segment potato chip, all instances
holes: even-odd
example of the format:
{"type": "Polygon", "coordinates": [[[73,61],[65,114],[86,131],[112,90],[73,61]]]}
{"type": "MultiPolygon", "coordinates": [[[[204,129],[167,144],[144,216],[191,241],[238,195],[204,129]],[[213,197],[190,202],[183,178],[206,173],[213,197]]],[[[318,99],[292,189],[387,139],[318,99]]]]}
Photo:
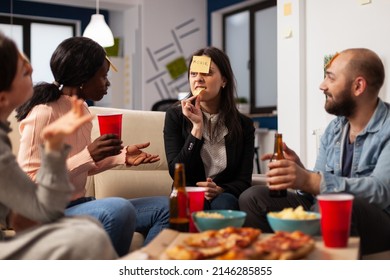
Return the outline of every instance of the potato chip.
{"type": "Polygon", "coordinates": [[[216,218],[221,219],[225,217],[221,214],[216,212],[212,213],[214,212],[204,212],[203,211],[196,213],[197,218],[198,217],[207,218],[216,218]]]}
{"type": "Polygon", "coordinates": [[[205,89],[205,88],[200,87],[196,89],[193,93],[194,96],[196,96],[202,93],[205,89]]]}
{"type": "Polygon", "coordinates": [[[270,216],[281,219],[303,220],[313,219],[317,219],[317,215],[313,213],[306,212],[303,208],[302,206],[298,206],[298,207],[294,209],[292,208],[286,208],[279,212],[274,212],[268,213],[271,215],[270,216]]]}

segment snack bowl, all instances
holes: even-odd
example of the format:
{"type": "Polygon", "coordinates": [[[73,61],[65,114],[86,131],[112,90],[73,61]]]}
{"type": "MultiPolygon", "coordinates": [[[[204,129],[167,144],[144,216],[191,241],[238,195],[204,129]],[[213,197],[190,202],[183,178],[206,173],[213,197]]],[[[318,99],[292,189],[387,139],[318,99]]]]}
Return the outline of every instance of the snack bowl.
{"type": "Polygon", "coordinates": [[[192,213],[192,218],[197,229],[200,232],[208,230],[216,230],[224,228],[231,226],[234,227],[240,227],[244,224],[246,216],[246,212],[235,210],[205,210],[201,211],[197,211],[192,213]]]}
{"type": "Polygon", "coordinates": [[[319,213],[315,212],[311,212],[307,211],[306,213],[313,216],[312,217],[305,219],[288,218],[282,217],[278,217],[276,212],[271,212],[267,214],[267,218],[270,225],[273,231],[282,231],[291,232],[299,230],[304,233],[312,236],[316,235],[320,235],[320,223],[321,217],[319,213]]]}

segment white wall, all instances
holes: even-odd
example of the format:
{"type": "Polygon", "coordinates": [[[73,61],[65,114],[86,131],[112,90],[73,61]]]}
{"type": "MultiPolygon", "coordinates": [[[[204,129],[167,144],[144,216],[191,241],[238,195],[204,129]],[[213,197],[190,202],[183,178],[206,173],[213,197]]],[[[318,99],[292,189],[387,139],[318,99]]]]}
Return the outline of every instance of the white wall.
{"type": "Polygon", "coordinates": [[[166,64],[181,56],[187,60],[194,51],[207,45],[207,0],[137,0],[133,0],[132,5],[122,11],[110,11],[110,26],[115,36],[124,39],[121,46],[123,56],[118,63],[123,66],[119,74],[123,79],[116,79],[117,73],[112,73],[111,79],[116,83],[111,86],[110,94],[115,95],[123,91],[123,96],[112,98],[108,97],[100,103],[105,106],[111,102],[113,107],[146,110],[150,110],[154,103],[164,98],[177,98],[178,91],[189,91],[187,76],[185,75],[176,80],[172,80],[165,68],[166,64]]]}
{"type": "Polygon", "coordinates": [[[186,65],[191,54],[196,50],[207,45],[207,13],[206,0],[163,0],[143,0],[142,5],[141,19],[142,41],[141,49],[142,63],[134,71],[142,71],[142,98],[141,102],[136,103],[135,107],[140,109],[149,110],[156,101],[167,98],[177,98],[179,91],[189,91],[187,76],[186,73],[176,80],[172,80],[166,68],[167,64],[182,56],[186,59],[186,65]]]}
{"type": "MultiPolygon", "coordinates": [[[[213,12],[211,16],[211,44],[217,47],[222,48],[223,44],[223,18],[224,14],[231,13],[229,12],[240,10],[248,6],[252,6],[266,0],[248,0],[243,2],[233,5],[227,7],[213,12]]],[[[263,128],[256,130],[255,139],[256,143],[260,156],[265,153],[272,153],[273,151],[275,130],[270,130],[263,128]]],[[[267,168],[268,161],[260,161],[261,173],[266,173],[268,170],[268,166],[267,168]]],[[[256,166],[254,166],[254,172],[256,172],[256,166]]],[[[235,73],[236,79],[239,74],[235,73]]],[[[275,45],[270,47],[276,47],[275,45]]],[[[236,81],[239,83],[239,80],[236,81]]],[[[271,29],[275,29],[275,27],[271,29]]]]}
{"type": "MultiPolygon", "coordinates": [[[[284,141],[301,155],[302,160],[308,168],[314,167],[316,155],[316,137],[312,135],[312,131],[319,128],[324,128],[333,117],[325,112],[323,107],[325,99],[318,87],[323,78],[323,61],[324,55],[331,54],[347,48],[362,47],[369,48],[377,52],[384,62],[386,74],[390,74],[389,64],[390,58],[389,38],[390,30],[390,0],[373,0],[369,5],[361,5],[359,0],[278,0],[278,128],[284,135],[284,141]],[[283,15],[285,3],[292,3],[292,14],[288,16],[283,15]],[[285,39],[284,34],[289,27],[292,31],[292,37],[285,39]]],[[[385,100],[390,101],[389,83],[385,82],[380,95],[385,100]]]]}
{"type": "Polygon", "coordinates": [[[301,156],[304,161],[306,153],[305,150],[306,145],[305,138],[301,136],[305,134],[306,130],[305,121],[305,101],[304,97],[305,89],[304,77],[305,73],[305,31],[303,27],[304,11],[304,1],[294,0],[296,1],[277,1],[277,9],[278,25],[277,29],[278,53],[278,97],[277,101],[278,121],[278,131],[283,134],[283,140],[301,156]],[[284,2],[292,4],[292,15],[284,16],[284,2]]]}
{"type": "Polygon", "coordinates": [[[134,62],[133,57],[135,54],[138,40],[137,36],[140,36],[140,26],[139,21],[141,16],[140,13],[140,4],[135,1],[137,0],[132,0],[132,5],[129,4],[120,10],[110,10],[109,25],[115,37],[119,37],[121,40],[119,48],[119,56],[110,58],[113,64],[118,68],[118,72],[110,71],[109,74],[111,85],[106,96],[101,100],[94,104],[98,106],[132,109],[134,108],[134,99],[133,92],[142,92],[138,88],[141,84],[138,77],[137,72],[133,73],[133,64],[138,62],[138,66],[142,62],[137,60],[134,62]]]}

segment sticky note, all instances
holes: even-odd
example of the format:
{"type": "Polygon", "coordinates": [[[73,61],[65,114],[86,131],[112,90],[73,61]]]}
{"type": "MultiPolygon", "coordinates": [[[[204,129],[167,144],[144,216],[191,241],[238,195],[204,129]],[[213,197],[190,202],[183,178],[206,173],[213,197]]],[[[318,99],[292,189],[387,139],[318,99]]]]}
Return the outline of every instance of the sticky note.
{"type": "Polygon", "coordinates": [[[190,68],[190,69],[192,72],[201,73],[209,73],[211,62],[211,58],[206,56],[193,56],[192,62],[190,68]]]}
{"type": "Polygon", "coordinates": [[[285,3],[283,7],[284,9],[284,16],[288,16],[292,14],[292,5],[290,1],[289,3],[285,3]]]}
{"type": "Polygon", "coordinates": [[[178,78],[187,72],[187,67],[186,62],[184,57],[180,57],[176,59],[167,64],[166,67],[172,79],[174,80],[178,78]]]}

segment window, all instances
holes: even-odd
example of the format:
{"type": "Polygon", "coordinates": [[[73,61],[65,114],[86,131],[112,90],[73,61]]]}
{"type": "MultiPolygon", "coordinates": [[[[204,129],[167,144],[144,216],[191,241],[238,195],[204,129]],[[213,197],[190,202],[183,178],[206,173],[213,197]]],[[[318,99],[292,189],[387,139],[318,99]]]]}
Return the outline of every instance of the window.
{"type": "Polygon", "coordinates": [[[250,100],[251,108],[251,113],[271,113],[276,110],[277,100],[277,17],[276,0],[271,0],[262,2],[249,6],[224,14],[223,19],[223,48],[230,58],[233,70],[237,80],[237,92],[239,97],[244,97],[250,100]]]}
{"type": "Polygon", "coordinates": [[[13,39],[17,44],[20,50],[22,50],[30,59],[34,70],[32,76],[33,82],[35,83],[43,81],[50,82],[54,79],[51,73],[50,66],[50,60],[51,56],[58,44],[65,39],[76,35],[77,21],[57,21],[30,18],[26,18],[13,16],[12,22],[10,16],[0,16],[0,30],[13,39]]]}

